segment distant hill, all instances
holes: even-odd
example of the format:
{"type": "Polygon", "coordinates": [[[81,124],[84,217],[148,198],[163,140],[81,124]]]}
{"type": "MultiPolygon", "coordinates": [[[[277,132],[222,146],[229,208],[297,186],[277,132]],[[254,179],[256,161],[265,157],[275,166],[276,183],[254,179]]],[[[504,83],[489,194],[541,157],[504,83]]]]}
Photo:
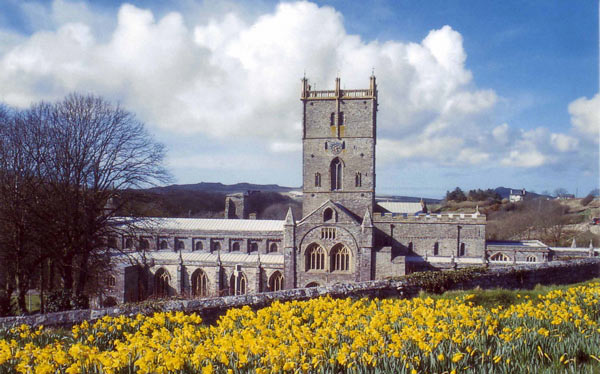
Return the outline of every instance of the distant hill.
{"type": "Polygon", "coordinates": [[[181,191],[187,191],[196,192],[200,191],[205,192],[221,193],[225,194],[236,193],[251,191],[274,192],[283,193],[302,189],[299,187],[297,188],[280,186],[275,184],[271,184],[263,185],[259,184],[241,183],[226,185],[221,183],[203,182],[195,184],[172,185],[161,187],[156,187],[148,189],[147,191],[158,193],[171,193],[181,191]]]}
{"type": "MultiPolygon", "coordinates": [[[[521,188],[514,188],[498,187],[494,190],[503,198],[509,198],[510,192],[512,189],[515,193],[521,190],[521,188]]],[[[552,196],[538,194],[534,192],[526,191],[526,198],[531,199],[540,198],[549,198],[552,196]]]]}

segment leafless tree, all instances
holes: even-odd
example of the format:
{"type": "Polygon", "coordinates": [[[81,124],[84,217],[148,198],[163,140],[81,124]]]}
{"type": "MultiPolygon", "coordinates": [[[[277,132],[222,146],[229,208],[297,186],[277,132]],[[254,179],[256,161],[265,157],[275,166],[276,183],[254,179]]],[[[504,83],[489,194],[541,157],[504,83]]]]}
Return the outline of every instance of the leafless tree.
{"type": "MultiPolygon", "coordinates": [[[[10,136],[16,130],[5,125],[6,147],[0,154],[0,168],[5,177],[0,181],[1,189],[14,190],[12,178],[24,178],[31,181],[31,190],[27,191],[28,204],[22,205],[17,195],[10,202],[16,206],[29,206],[32,210],[32,222],[37,224],[35,241],[43,248],[50,265],[46,268],[58,270],[62,288],[71,300],[85,300],[85,294],[97,269],[89,266],[107,263],[101,259],[107,254],[105,240],[110,224],[110,218],[123,202],[119,197],[119,191],[128,188],[144,187],[166,181],[169,175],[163,165],[164,148],[149,135],[143,124],[129,112],[99,97],[71,94],[62,101],[54,104],[37,104],[17,115],[19,128],[27,130],[27,136],[10,136]],[[16,167],[12,151],[26,155],[26,167],[16,167]]],[[[23,221],[23,227],[29,231],[33,225],[23,221]]],[[[55,278],[52,274],[46,274],[49,281],[55,278]]]]}

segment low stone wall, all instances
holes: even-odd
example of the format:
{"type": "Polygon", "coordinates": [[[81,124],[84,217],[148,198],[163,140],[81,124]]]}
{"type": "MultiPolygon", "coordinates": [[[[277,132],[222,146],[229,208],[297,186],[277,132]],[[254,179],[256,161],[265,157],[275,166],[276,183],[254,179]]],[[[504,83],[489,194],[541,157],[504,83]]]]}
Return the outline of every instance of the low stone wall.
{"type": "MultiPolygon", "coordinates": [[[[108,316],[147,314],[162,311],[198,312],[208,323],[213,322],[230,308],[249,306],[253,308],[262,308],[276,301],[304,300],[327,295],[334,297],[395,297],[404,298],[418,294],[419,288],[411,285],[410,280],[402,279],[400,280],[384,280],[339,284],[323,287],[293,289],[267,293],[191,300],[172,300],[144,303],[111,308],[60,312],[41,315],[9,317],[0,319],[0,328],[6,328],[22,324],[67,327],[85,320],[92,321],[108,316]]],[[[491,268],[486,272],[471,279],[455,284],[449,289],[493,288],[524,289],[533,287],[538,284],[568,284],[587,280],[600,276],[600,257],[578,260],[506,267],[491,268]]]]}

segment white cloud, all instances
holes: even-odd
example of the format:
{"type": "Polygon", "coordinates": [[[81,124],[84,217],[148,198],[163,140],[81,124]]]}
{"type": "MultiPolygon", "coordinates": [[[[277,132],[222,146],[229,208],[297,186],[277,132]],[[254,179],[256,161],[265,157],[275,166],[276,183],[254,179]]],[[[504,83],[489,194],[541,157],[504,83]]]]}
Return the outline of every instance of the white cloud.
{"type": "Polygon", "coordinates": [[[600,134],[600,94],[596,94],[593,98],[589,99],[582,97],[577,99],[569,104],[568,109],[571,116],[571,121],[576,130],[584,135],[589,136],[591,135],[596,142],[598,142],[598,138],[600,134]]]}
{"type": "Polygon", "coordinates": [[[566,152],[575,150],[579,144],[578,140],[570,136],[563,134],[552,133],[550,137],[551,144],[560,152],[566,152]]]}
{"type": "Polygon", "coordinates": [[[509,128],[507,123],[503,123],[503,124],[493,128],[492,133],[494,139],[499,143],[503,145],[504,145],[508,144],[509,140],[509,128]]]}
{"type": "Polygon", "coordinates": [[[541,153],[535,149],[527,148],[523,149],[513,150],[509,152],[508,156],[501,160],[501,164],[506,166],[513,167],[528,168],[541,166],[547,161],[545,156],[541,153]]]}
{"type": "MultiPolygon", "coordinates": [[[[494,123],[492,112],[500,98],[492,89],[477,89],[471,72],[465,66],[467,56],[460,33],[448,26],[432,31],[420,42],[366,41],[345,31],[342,14],[331,7],[305,2],[281,3],[276,8],[257,17],[251,17],[238,7],[212,9],[206,5],[198,16],[173,12],[158,16],[154,12],[126,4],[121,6],[116,16],[100,12],[83,3],[64,0],[55,0],[50,6],[31,3],[23,5],[40,31],[26,38],[0,29],[0,41],[9,40],[8,45],[0,47],[0,98],[11,105],[26,106],[35,101],[57,99],[72,91],[92,92],[118,100],[159,132],[206,139],[234,139],[238,142],[245,138],[262,145],[262,152],[281,154],[298,151],[301,134],[300,78],[305,71],[316,89],[330,88],[339,72],[345,88],[365,88],[373,66],[377,75],[380,98],[378,118],[378,157],[385,161],[412,160],[450,165],[499,163],[509,166],[536,167],[557,160],[552,152],[572,152],[581,143],[571,135],[541,131],[522,132],[494,123]]],[[[580,98],[569,106],[573,124],[578,131],[597,135],[600,95],[590,99],[580,98]]],[[[195,164],[219,165],[232,161],[246,167],[258,161],[250,157],[217,158],[203,154],[200,146],[195,164]]]]}

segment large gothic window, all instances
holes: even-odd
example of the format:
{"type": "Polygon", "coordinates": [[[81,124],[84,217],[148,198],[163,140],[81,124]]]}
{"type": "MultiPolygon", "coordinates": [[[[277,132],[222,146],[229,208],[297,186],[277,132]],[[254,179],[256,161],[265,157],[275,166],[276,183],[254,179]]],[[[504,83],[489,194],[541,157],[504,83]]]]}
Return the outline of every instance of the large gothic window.
{"type": "Polygon", "coordinates": [[[330,167],[331,185],[331,190],[333,191],[342,189],[343,173],[343,165],[339,158],[335,158],[331,163],[330,167]]]}
{"type": "Polygon", "coordinates": [[[247,281],[246,277],[244,273],[240,271],[241,272],[237,272],[237,277],[235,273],[231,275],[230,280],[230,286],[229,295],[242,295],[246,294],[247,290],[247,281]]]}
{"type": "Polygon", "coordinates": [[[350,252],[347,247],[341,244],[337,244],[339,245],[334,246],[331,252],[330,259],[331,257],[331,272],[338,271],[349,271],[350,267],[350,252]]]}
{"type": "Polygon", "coordinates": [[[192,275],[192,297],[205,297],[209,295],[208,277],[205,272],[198,268],[192,275]]]}
{"type": "Polygon", "coordinates": [[[320,245],[316,244],[312,244],[306,251],[305,257],[306,267],[306,271],[313,270],[325,270],[325,251],[320,245]]]}
{"type": "Polygon", "coordinates": [[[283,276],[279,271],[275,271],[271,276],[269,279],[269,290],[272,291],[278,291],[283,289],[283,280],[284,280],[283,276]]]}
{"type": "Polygon", "coordinates": [[[168,273],[165,269],[161,268],[156,271],[154,278],[154,295],[157,297],[169,297],[169,287],[170,277],[168,273]]]}

